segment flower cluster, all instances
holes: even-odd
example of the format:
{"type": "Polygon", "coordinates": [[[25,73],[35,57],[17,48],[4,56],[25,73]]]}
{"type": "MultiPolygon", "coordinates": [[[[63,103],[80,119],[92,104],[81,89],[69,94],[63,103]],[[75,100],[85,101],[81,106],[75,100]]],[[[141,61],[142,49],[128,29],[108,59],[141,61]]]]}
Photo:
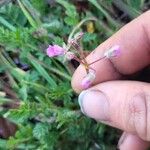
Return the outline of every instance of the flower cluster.
{"type": "Polygon", "coordinates": [[[102,57],[90,63],[88,63],[84,55],[84,52],[81,46],[80,45],[80,40],[82,39],[83,33],[79,33],[75,35],[74,38],[68,41],[67,45],[65,45],[62,47],[61,47],[57,45],[49,45],[49,46],[46,51],[46,52],[49,57],[64,56],[65,59],[67,60],[71,60],[73,59],[77,61],[84,66],[87,74],[86,75],[83,79],[81,83],[82,87],[85,89],[89,88],[92,84],[96,77],[96,72],[92,67],[91,69],[91,65],[105,58],[110,59],[111,57],[115,57],[119,55],[120,53],[120,46],[118,45],[116,45],[107,50],[102,57]]]}

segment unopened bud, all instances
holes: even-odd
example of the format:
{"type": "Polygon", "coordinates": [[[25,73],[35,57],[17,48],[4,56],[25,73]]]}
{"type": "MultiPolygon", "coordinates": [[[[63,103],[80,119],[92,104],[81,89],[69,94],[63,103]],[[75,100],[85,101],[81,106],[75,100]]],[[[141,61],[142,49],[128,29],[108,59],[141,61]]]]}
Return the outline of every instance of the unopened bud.
{"type": "Polygon", "coordinates": [[[108,58],[112,57],[116,57],[116,56],[120,55],[120,46],[118,45],[114,45],[116,46],[111,47],[109,50],[104,53],[104,56],[108,58]]]}
{"type": "Polygon", "coordinates": [[[89,73],[83,78],[85,79],[83,79],[81,84],[84,89],[86,89],[91,86],[91,85],[96,77],[95,71],[93,70],[89,70],[89,73]]]}

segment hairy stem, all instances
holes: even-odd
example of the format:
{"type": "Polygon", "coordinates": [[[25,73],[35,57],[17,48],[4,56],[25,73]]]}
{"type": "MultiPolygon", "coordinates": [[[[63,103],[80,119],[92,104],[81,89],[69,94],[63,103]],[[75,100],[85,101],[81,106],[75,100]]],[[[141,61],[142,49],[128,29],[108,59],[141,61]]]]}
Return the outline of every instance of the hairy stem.
{"type": "Polygon", "coordinates": [[[91,65],[107,57],[105,56],[103,56],[103,57],[96,60],[90,63],[89,65],[91,65]]]}
{"type": "Polygon", "coordinates": [[[68,41],[70,41],[75,33],[85,22],[90,21],[96,21],[96,18],[94,17],[88,17],[90,18],[86,18],[84,19],[75,26],[69,36],[68,41]]]}

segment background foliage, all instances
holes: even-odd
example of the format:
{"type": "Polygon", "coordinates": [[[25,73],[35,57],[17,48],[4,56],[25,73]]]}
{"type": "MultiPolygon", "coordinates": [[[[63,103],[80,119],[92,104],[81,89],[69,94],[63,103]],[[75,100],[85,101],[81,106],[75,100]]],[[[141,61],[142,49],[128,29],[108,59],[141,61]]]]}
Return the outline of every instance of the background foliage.
{"type": "Polygon", "coordinates": [[[58,58],[50,59],[45,54],[45,50],[49,44],[59,44],[60,46],[75,34],[76,32],[81,31],[85,32],[82,43],[85,50],[90,51],[113,34],[122,26],[142,13],[147,10],[150,4],[149,0],[62,0],[2,0],[0,3],[0,112],[1,116],[0,137],[0,149],[45,150],[53,150],[57,149],[62,150],[110,150],[115,149],[120,132],[116,130],[103,125],[83,116],[80,111],[77,101],[77,96],[71,88],[70,82],[73,71],[78,64],[74,62],[68,63],[62,63],[62,59],[58,58]],[[7,118],[9,122],[3,119],[7,118]]]}

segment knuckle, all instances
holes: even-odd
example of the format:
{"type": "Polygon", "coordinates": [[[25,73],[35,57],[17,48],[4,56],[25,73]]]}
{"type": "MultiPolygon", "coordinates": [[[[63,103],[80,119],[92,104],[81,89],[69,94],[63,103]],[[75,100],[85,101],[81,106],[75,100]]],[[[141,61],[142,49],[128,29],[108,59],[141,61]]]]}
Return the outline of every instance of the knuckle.
{"type": "Polygon", "coordinates": [[[142,94],[139,94],[133,97],[133,98],[130,102],[129,107],[130,119],[129,119],[131,124],[132,124],[133,129],[141,138],[145,140],[150,141],[150,95],[145,95],[144,93],[140,93],[142,94]]]}

